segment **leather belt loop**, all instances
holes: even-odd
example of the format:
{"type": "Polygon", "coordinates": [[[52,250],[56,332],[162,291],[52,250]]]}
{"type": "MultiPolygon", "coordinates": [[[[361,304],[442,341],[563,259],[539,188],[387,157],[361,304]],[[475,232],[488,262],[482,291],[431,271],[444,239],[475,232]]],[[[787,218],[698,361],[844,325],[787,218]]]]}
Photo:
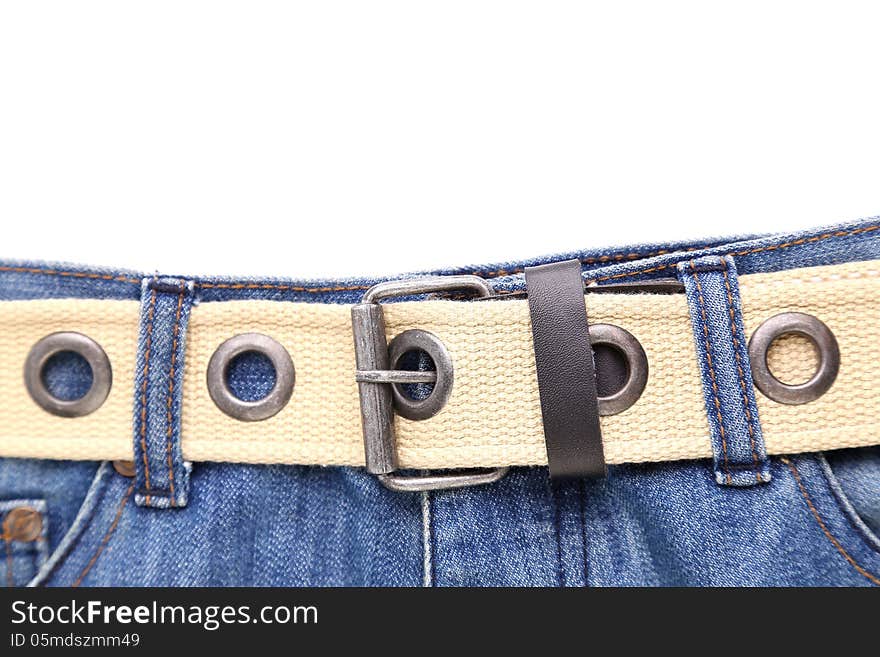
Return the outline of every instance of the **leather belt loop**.
{"type": "Polygon", "coordinates": [[[589,332],[580,262],[575,260],[525,268],[525,279],[527,288],[541,409],[549,468],[551,478],[603,477],[606,471],[599,416],[595,369],[589,332]]]}

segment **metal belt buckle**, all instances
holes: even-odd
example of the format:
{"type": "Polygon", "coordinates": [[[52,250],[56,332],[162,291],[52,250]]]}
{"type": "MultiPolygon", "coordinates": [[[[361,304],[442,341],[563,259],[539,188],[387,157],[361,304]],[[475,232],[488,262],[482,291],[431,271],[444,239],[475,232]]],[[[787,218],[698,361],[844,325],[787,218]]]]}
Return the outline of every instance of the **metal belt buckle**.
{"type": "MultiPolygon", "coordinates": [[[[507,466],[491,470],[470,470],[447,474],[406,476],[395,474],[398,466],[394,426],[393,385],[416,383],[436,383],[444,373],[438,364],[438,372],[420,372],[391,369],[383,309],[379,302],[383,299],[453,291],[469,291],[479,298],[487,298],[493,295],[491,287],[481,277],[466,275],[391,281],[375,285],[365,293],[360,303],[352,307],[352,322],[355,345],[356,361],[367,472],[377,475],[382,484],[391,490],[412,492],[460,488],[496,482],[508,472],[507,466]]],[[[446,375],[451,377],[451,362],[446,375]]]]}

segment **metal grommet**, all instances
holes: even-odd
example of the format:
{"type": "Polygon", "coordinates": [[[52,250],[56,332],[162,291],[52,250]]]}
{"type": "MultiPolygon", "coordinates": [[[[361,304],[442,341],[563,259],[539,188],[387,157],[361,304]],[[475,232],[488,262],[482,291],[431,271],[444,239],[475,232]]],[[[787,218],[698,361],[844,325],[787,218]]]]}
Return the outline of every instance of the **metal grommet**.
{"type": "Polygon", "coordinates": [[[608,416],[618,414],[630,408],[641,396],[646,386],[649,372],[647,357],[639,341],[629,332],[615,325],[607,324],[593,324],[588,327],[592,346],[605,345],[614,349],[624,356],[627,368],[627,375],[623,386],[613,395],[598,398],[598,408],[600,416],[608,416]]]}
{"type": "Polygon", "coordinates": [[[74,332],[59,332],[48,335],[37,342],[30,351],[24,364],[24,375],[25,385],[32,399],[45,410],[53,414],[65,417],[76,417],[88,415],[99,408],[107,398],[112,384],[112,372],[109,359],[99,344],[85,335],[74,332]],[[92,373],[92,384],[86,394],[76,400],[66,400],[55,397],[46,387],[42,377],[43,368],[53,355],[67,351],[77,353],[87,361],[92,373]]]}
{"type": "Polygon", "coordinates": [[[396,411],[402,416],[411,420],[424,420],[434,416],[441,410],[448,400],[453,385],[453,365],[450,355],[444,344],[434,335],[426,331],[414,329],[405,331],[394,338],[388,345],[390,369],[398,370],[400,362],[407,353],[419,350],[426,352],[434,363],[436,376],[431,393],[425,399],[415,400],[405,394],[399,383],[391,383],[392,395],[396,411]]]}
{"type": "Polygon", "coordinates": [[[246,333],[232,337],[221,344],[211,357],[207,371],[207,387],[212,400],[225,414],[242,421],[257,421],[266,419],[275,415],[287,404],[293,392],[295,381],[295,372],[292,360],[286,349],[279,342],[268,336],[257,333],[246,333]],[[228,367],[234,358],[246,352],[256,352],[265,355],[271,362],[275,370],[276,380],[272,390],[262,399],[255,401],[245,401],[236,397],[228,386],[226,376],[228,367]]]}
{"type": "Polygon", "coordinates": [[[752,375],[756,387],[767,397],[776,402],[791,405],[803,404],[816,400],[829,390],[836,379],[839,370],[840,356],[838,344],[833,333],[822,321],[812,315],[796,312],[787,312],[772,317],[760,325],[751,337],[748,348],[752,375]],[[816,347],[819,352],[819,366],[810,380],[801,384],[791,385],[782,382],[773,375],[769,368],[767,358],[771,344],[780,337],[791,334],[800,335],[810,340],[816,347]]]}

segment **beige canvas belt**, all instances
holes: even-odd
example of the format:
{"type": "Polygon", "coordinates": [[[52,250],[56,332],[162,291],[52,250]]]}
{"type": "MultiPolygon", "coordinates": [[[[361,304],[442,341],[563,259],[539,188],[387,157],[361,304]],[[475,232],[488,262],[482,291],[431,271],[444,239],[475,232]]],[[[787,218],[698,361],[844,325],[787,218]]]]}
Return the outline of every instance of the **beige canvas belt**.
{"type": "MultiPolygon", "coordinates": [[[[350,306],[248,300],[205,303],[193,306],[187,332],[181,428],[183,456],[191,461],[361,466],[365,460],[350,306]],[[248,331],[271,336],[285,347],[295,364],[296,380],[291,399],[278,414],[262,421],[242,422],[220,411],[207,391],[206,374],[212,353],[228,338],[248,331]]],[[[139,302],[126,300],[56,299],[0,302],[0,456],[58,459],[131,459],[139,302]],[[58,417],[37,406],[23,384],[22,367],[35,341],[60,330],[83,333],[101,345],[112,363],[113,385],[101,408],[83,417],[58,417]]],[[[422,421],[394,418],[397,456],[402,468],[439,469],[546,464],[546,457],[528,304],[523,298],[476,302],[432,300],[383,304],[387,339],[409,328],[434,333],[448,349],[456,375],[448,402],[439,414],[422,421]]],[[[757,400],[767,453],[780,454],[880,444],[880,300],[877,293],[880,262],[871,261],[740,276],[739,282],[746,335],[775,314],[794,311],[816,316],[832,330],[840,347],[841,367],[833,387],[817,400],[801,405],[778,404],[758,393],[757,400]]],[[[712,457],[710,432],[685,294],[587,294],[586,301],[590,322],[619,325],[638,339],[647,355],[650,374],[644,392],[632,408],[600,420],[606,460],[612,464],[712,457]]],[[[774,357],[773,370],[781,378],[795,374],[814,358],[810,344],[794,340],[774,357]]]]}

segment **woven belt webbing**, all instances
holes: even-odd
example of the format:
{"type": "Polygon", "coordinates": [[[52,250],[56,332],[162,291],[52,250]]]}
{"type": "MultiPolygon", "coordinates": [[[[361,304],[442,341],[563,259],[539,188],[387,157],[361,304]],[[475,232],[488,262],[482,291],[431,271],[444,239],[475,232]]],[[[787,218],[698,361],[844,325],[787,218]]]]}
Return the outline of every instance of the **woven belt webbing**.
{"type": "MultiPolygon", "coordinates": [[[[363,465],[364,455],[349,306],[254,300],[204,303],[191,308],[183,383],[182,442],[184,458],[194,461],[343,465],[363,465]],[[240,422],[219,411],[206,389],[206,369],[212,353],[227,337],[246,332],[266,333],[286,346],[296,366],[296,386],[289,404],[273,418],[258,422],[240,422]]],[[[132,459],[134,362],[137,354],[139,306],[136,301],[63,299],[0,302],[0,456],[63,459],[132,459]],[[30,398],[22,381],[22,366],[32,345],[42,336],[58,331],[78,331],[102,344],[114,370],[112,391],[102,407],[86,417],[60,418],[40,409],[30,398]]],[[[389,339],[409,327],[431,331],[443,341],[454,360],[455,382],[448,405],[437,415],[425,421],[395,420],[400,467],[426,469],[542,464],[547,463],[527,300],[470,302],[433,300],[387,304],[384,309],[389,339]]],[[[757,397],[768,454],[790,453],[879,444],[880,440],[880,302],[877,292],[880,263],[873,261],[739,277],[746,335],[769,317],[788,310],[809,313],[821,319],[835,334],[841,350],[841,369],[832,389],[816,401],[796,407],[757,397]]],[[[617,324],[636,336],[649,358],[650,377],[643,395],[629,410],[601,421],[607,463],[663,461],[712,457],[712,447],[685,295],[599,294],[585,298],[591,322],[617,324]]],[[[788,350],[791,364],[812,358],[808,345],[788,350]]]]}

